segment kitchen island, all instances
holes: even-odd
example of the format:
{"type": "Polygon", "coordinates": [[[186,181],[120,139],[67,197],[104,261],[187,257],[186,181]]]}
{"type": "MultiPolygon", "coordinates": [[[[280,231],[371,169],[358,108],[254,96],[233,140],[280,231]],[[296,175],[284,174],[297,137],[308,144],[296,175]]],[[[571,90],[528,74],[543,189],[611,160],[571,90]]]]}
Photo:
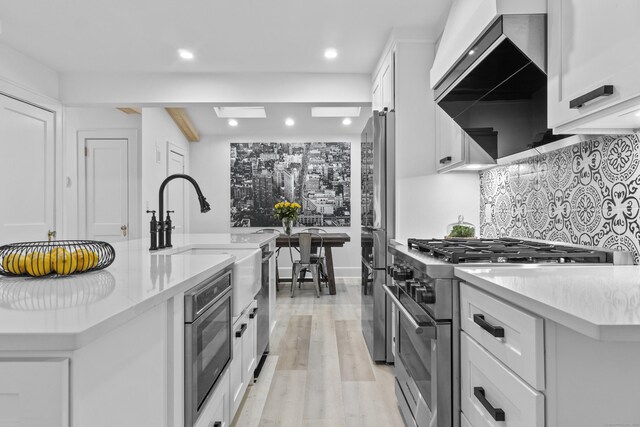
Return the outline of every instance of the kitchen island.
{"type": "Polygon", "coordinates": [[[461,355],[461,389],[462,425],[493,425],[499,417],[519,425],[542,426],[585,426],[640,425],[640,408],[637,404],[640,394],[640,365],[637,360],[640,353],[640,266],[544,266],[522,265],[511,267],[456,267],[455,274],[460,279],[461,355]]]}
{"type": "Polygon", "coordinates": [[[175,235],[173,248],[150,253],[148,239],[115,243],[116,260],[105,270],[67,277],[32,278],[0,278],[0,415],[0,422],[17,422],[24,426],[181,426],[184,419],[184,292],[222,271],[230,268],[236,259],[230,254],[198,254],[193,248],[258,248],[271,243],[275,236],[259,235],[201,234],[203,235],[175,235]]]}

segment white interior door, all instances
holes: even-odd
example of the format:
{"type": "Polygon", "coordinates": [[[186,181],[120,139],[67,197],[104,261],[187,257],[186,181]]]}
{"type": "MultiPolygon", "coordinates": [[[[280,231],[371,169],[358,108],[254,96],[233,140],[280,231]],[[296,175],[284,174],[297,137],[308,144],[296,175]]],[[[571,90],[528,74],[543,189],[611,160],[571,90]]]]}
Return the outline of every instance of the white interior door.
{"type": "Polygon", "coordinates": [[[86,198],[87,238],[112,242],[128,239],[128,214],[129,210],[128,199],[129,180],[128,167],[128,139],[85,139],[86,149],[86,198]]]}
{"type": "Polygon", "coordinates": [[[54,113],[0,94],[0,180],[2,187],[0,217],[0,244],[19,241],[47,240],[47,232],[55,227],[55,158],[54,113]]]}
{"type": "MultiPolygon", "coordinates": [[[[189,185],[186,180],[180,179],[171,181],[168,185],[168,189],[165,202],[166,209],[175,211],[171,215],[173,225],[175,226],[174,233],[185,233],[185,229],[186,205],[185,201],[186,185],[189,185]]],[[[168,155],[168,175],[185,173],[185,160],[184,155],[169,148],[168,155]]],[[[165,216],[166,219],[166,211],[165,216]]]]}

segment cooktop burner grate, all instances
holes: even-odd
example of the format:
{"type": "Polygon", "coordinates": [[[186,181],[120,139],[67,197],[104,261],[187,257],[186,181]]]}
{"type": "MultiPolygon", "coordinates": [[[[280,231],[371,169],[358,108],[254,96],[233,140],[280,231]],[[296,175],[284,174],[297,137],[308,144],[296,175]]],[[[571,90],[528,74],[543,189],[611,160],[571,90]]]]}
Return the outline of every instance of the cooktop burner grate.
{"type": "Polygon", "coordinates": [[[456,264],[463,263],[485,262],[496,263],[607,263],[607,252],[590,249],[523,240],[511,238],[501,238],[499,239],[408,239],[408,245],[410,249],[414,249],[424,252],[448,262],[456,264]]]}

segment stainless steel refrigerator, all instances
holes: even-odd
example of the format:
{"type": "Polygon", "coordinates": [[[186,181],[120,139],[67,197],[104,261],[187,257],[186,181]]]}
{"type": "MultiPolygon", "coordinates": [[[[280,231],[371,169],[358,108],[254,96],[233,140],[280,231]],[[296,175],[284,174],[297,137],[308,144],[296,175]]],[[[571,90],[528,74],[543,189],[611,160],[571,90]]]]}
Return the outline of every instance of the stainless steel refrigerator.
{"type": "Polygon", "coordinates": [[[361,135],[361,236],[362,274],[362,330],[368,349],[373,360],[377,362],[393,363],[392,338],[391,303],[387,300],[382,287],[387,279],[387,266],[390,262],[387,247],[388,241],[394,237],[395,223],[395,112],[374,112],[361,135]]]}

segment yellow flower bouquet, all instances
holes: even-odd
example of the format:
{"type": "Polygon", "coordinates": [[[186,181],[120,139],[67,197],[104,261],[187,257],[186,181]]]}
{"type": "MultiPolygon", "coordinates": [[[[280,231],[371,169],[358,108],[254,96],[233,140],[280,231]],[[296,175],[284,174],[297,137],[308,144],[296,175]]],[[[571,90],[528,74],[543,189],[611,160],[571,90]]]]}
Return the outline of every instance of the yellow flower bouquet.
{"type": "Polygon", "coordinates": [[[299,212],[301,205],[295,202],[282,201],[274,205],[274,218],[282,220],[283,227],[285,234],[290,235],[292,231],[293,222],[298,218],[299,212]]]}
{"type": "Polygon", "coordinates": [[[281,201],[283,202],[276,203],[274,207],[274,217],[280,220],[285,219],[289,219],[294,221],[298,218],[299,212],[301,205],[295,202],[281,201]]]}

